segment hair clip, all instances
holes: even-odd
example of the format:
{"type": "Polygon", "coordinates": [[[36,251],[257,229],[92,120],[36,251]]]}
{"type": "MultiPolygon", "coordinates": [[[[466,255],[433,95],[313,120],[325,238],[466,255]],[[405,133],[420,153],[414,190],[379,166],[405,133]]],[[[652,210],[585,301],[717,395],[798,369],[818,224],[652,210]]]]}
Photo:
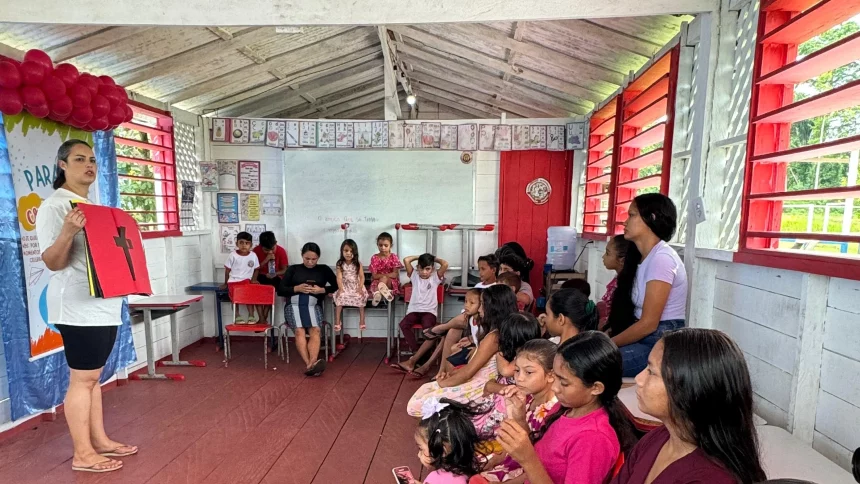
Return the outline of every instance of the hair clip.
{"type": "Polygon", "coordinates": [[[428,419],[434,415],[438,413],[445,408],[449,406],[449,403],[444,403],[437,399],[431,397],[424,401],[422,405],[422,420],[428,419]]]}

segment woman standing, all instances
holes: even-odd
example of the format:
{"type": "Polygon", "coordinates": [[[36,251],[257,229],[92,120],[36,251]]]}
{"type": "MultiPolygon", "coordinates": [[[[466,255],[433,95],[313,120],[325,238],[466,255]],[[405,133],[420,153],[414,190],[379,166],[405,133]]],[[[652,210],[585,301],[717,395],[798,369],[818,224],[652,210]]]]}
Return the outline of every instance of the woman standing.
{"type": "Polygon", "coordinates": [[[634,377],[646,367],[649,353],[664,332],[684,327],[686,317],[687,277],[684,265],[677,253],[667,243],[675,233],[677,222],[677,212],[674,203],[665,195],[654,193],[637,196],[630,205],[624,231],[624,237],[631,242],[625,257],[607,324],[613,340],[622,352],[625,377],[634,377]]]}
{"type": "Polygon", "coordinates": [[[668,333],[655,345],[649,356],[646,369],[636,376],[638,409],[661,420],[666,425],[648,433],[631,451],[613,484],[689,484],[706,482],[710,484],[752,484],[767,479],[760,462],[758,441],[753,418],[753,395],[749,372],[742,352],[728,336],[716,330],[696,329],[684,329],[668,333]]]}
{"type": "Polygon", "coordinates": [[[309,376],[320,376],[325,369],[326,363],[319,355],[321,340],[320,328],[323,322],[322,304],[326,296],[338,290],[337,278],[331,268],[324,264],[318,264],[321,251],[317,243],[309,242],[302,247],[302,264],[290,265],[282,279],[277,294],[290,300],[285,304],[285,322],[294,331],[296,347],[306,366],[305,374],[309,376]],[[306,341],[307,332],[311,337],[306,341]]]}
{"type": "Polygon", "coordinates": [[[70,369],[70,380],[64,403],[64,410],[74,447],[72,470],[90,472],[108,472],[120,469],[123,462],[109,458],[130,456],[138,452],[138,448],[113,441],[105,433],[103,418],[101,387],[99,383],[100,374],[113,348],[118,328],[121,324],[122,298],[93,298],[89,292],[84,235],[81,230],[87,222],[81,210],[71,208],[73,202],[91,203],[87,200],[89,188],[96,179],[97,164],[93,151],[85,141],[73,139],[63,143],[58,150],[58,175],[53,185],[55,192],[43,202],[39,209],[36,220],[37,236],[45,266],[53,272],[47,291],[48,321],[58,329],[64,342],[66,360],[70,369]]]}

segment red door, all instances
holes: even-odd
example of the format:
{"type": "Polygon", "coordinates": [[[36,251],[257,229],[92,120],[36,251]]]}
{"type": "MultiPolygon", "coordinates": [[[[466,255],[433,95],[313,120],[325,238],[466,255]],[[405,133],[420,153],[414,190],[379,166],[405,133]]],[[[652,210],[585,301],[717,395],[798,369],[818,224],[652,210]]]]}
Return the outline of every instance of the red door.
{"type": "Polygon", "coordinates": [[[534,260],[535,265],[530,274],[530,282],[536,297],[543,286],[543,268],[546,260],[547,244],[547,228],[551,226],[568,226],[570,221],[571,188],[572,182],[572,152],[530,151],[501,151],[499,202],[499,244],[515,241],[522,245],[529,257],[534,260]],[[526,190],[529,183],[538,178],[543,178],[550,182],[551,192],[547,203],[536,205],[528,195],[526,190]]]}

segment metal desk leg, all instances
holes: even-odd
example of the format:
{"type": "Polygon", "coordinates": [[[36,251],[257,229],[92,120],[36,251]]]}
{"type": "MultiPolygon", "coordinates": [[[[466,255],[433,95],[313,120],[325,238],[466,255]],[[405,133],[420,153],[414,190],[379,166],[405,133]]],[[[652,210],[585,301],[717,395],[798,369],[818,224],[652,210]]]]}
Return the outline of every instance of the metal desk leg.
{"type": "Polygon", "coordinates": [[[143,309],[144,316],[145,334],[147,357],[147,374],[143,375],[135,374],[130,375],[128,379],[135,380],[184,380],[184,375],[178,374],[158,374],[155,372],[154,347],[152,333],[152,318],[150,309],[143,309]]]}
{"type": "Polygon", "coordinates": [[[207,362],[200,360],[180,361],[179,358],[178,325],[176,314],[176,311],[170,315],[171,334],[172,354],[172,361],[159,361],[157,365],[160,366],[186,366],[205,367],[207,362]]]}
{"type": "Polygon", "coordinates": [[[224,346],[223,328],[222,315],[222,310],[220,296],[219,292],[215,290],[215,298],[216,310],[218,329],[218,344],[219,348],[223,350],[224,346]]]}

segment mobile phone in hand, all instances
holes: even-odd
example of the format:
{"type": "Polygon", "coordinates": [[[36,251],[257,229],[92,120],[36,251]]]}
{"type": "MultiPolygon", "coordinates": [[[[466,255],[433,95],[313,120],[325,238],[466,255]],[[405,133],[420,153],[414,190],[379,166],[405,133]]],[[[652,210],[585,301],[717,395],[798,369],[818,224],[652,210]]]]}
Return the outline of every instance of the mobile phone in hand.
{"type": "Polygon", "coordinates": [[[397,484],[411,484],[414,480],[414,478],[409,467],[407,466],[400,466],[392,469],[397,484]]]}

